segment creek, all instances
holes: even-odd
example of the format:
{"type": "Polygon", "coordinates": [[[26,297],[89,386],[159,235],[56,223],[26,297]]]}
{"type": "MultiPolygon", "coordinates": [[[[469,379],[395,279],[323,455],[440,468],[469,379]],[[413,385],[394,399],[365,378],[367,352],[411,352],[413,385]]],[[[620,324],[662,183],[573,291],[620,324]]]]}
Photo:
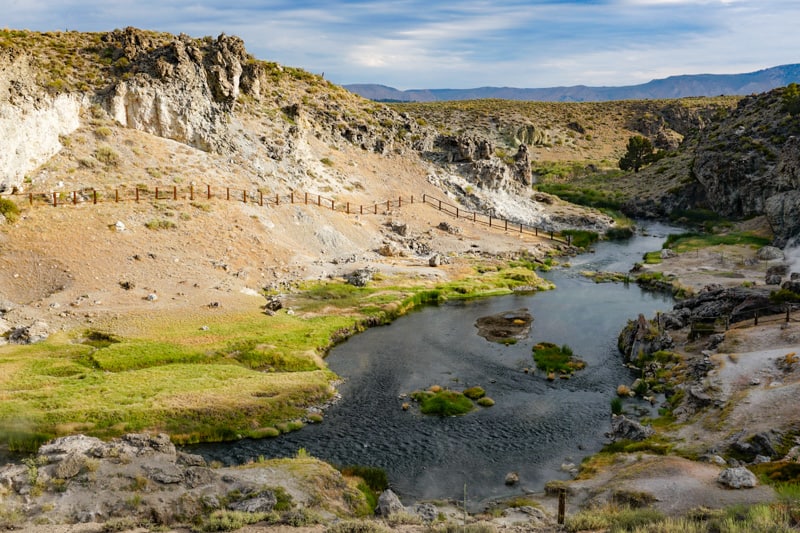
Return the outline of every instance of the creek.
{"type": "Polygon", "coordinates": [[[311,455],[337,465],[361,465],[381,467],[387,472],[392,489],[406,502],[427,499],[464,499],[465,484],[470,504],[542,489],[547,480],[569,478],[562,464],[579,464],[581,459],[600,450],[610,427],[610,402],[619,384],[630,384],[636,377],[623,364],[615,342],[627,319],[672,309],[670,296],[642,291],[636,284],[596,283],[580,275],[580,270],[626,271],[648,251],[658,250],[668,234],[679,230],[661,224],[645,223],[642,232],[624,242],[599,242],[592,251],[569,259],[571,268],[558,268],[543,275],[555,283],[557,290],[530,294],[517,294],[424,307],[382,327],[369,329],[333,349],[325,361],[344,381],[339,387],[342,398],[325,412],[324,421],[276,438],[190,446],[187,450],[226,464],[239,464],[258,457],[293,456],[302,447],[311,455]],[[479,384],[496,403],[461,416],[444,418],[422,415],[413,402],[409,411],[402,410],[403,395],[435,385],[459,390],[479,384]],[[542,341],[568,345],[588,366],[567,380],[548,381],[542,372],[524,372],[533,367],[532,346],[542,341]],[[511,345],[492,343],[477,334],[477,318],[527,307],[534,319],[529,337],[511,345]],[[517,472],[521,482],[511,488],[505,484],[506,473],[517,472]]]}

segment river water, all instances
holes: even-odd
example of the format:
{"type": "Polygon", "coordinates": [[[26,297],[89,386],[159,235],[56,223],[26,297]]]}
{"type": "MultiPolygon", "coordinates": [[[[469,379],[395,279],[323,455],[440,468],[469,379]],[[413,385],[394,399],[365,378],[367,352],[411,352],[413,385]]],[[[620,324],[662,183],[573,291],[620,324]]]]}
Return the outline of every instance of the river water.
{"type": "Polygon", "coordinates": [[[672,300],[668,296],[644,292],[634,284],[597,284],[579,274],[581,270],[627,271],[646,251],[658,250],[667,234],[677,230],[660,224],[646,224],[645,231],[625,242],[600,242],[592,252],[571,258],[571,268],[554,270],[545,275],[557,285],[557,290],[532,294],[518,294],[421,308],[386,326],[369,329],[333,349],[326,360],[331,369],[345,380],[339,388],[343,398],[325,412],[325,421],[276,438],[192,446],[189,451],[226,464],[242,463],[257,457],[292,456],[301,448],[314,456],[337,465],[367,465],[385,468],[392,488],[406,501],[463,497],[465,483],[471,504],[541,488],[547,480],[568,478],[561,465],[578,462],[601,449],[610,426],[610,403],[618,384],[630,384],[635,377],[624,367],[616,346],[617,335],[630,317],[672,309],[672,300]],[[442,418],[423,415],[414,408],[402,411],[403,395],[435,384],[459,390],[478,384],[496,404],[458,417],[442,418]],[[542,341],[568,345],[588,366],[569,380],[547,381],[542,373],[525,373],[524,368],[533,368],[532,346],[542,341]],[[478,335],[475,323],[479,317],[527,307],[534,319],[529,337],[509,346],[489,342],[478,335]],[[504,484],[506,473],[518,472],[521,483],[511,488],[504,484]]]}

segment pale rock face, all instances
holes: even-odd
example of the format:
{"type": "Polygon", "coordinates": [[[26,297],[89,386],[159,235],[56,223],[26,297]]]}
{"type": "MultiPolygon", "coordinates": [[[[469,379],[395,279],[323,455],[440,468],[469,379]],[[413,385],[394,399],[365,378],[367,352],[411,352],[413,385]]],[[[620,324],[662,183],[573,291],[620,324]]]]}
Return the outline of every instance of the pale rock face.
{"type": "Polygon", "coordinates": [[[54,97],[41,93],[34,99],[28,99],[16,105],[7,100],[0,102],[0,131],[4,132],[0,154],[0,191],[22,186],[25,175],[47,161],[63,148],[58,137],[70,134],[80,126],[81,100],[74,95],[61,95],[54,97]]]}

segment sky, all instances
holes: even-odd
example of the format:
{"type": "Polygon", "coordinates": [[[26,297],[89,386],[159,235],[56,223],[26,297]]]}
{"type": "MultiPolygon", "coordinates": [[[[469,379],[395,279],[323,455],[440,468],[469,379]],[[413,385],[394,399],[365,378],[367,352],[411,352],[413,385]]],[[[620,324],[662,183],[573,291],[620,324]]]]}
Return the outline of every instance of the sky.
{"type": "Polygon", "coordinates": [[[488,86],[530,88],[582,85],[599,86],[631,85],[680,74],[730,74],[750,72],[783,64],[800,63],[800,0],[787,0],[347,0],[0,0],[0,23],[4,28],[40,31],[108,31],[129,26],[197,37],[225,34],[242,37],[251,56],[323,75],[335,84],[374,83],[404,89],[471,88],[488,86]]]}

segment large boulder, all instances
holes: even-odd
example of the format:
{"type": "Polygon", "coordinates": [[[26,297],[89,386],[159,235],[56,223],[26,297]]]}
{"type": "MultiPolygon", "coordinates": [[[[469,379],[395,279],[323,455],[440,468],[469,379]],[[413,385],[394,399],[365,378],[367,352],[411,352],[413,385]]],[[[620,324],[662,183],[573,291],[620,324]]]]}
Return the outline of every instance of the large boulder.
{"type": "Polygon", "coordinates": [[[611,431],[608,436],[613,440],[624,440],[641,441],[647,439],[655,433],[652,427],[643,425],[637,421],[628,418],[623,415],[613,415],[611,425],[611,431]]]}
{"type": "Polygon", "coordinates": [[[757,479],[755,475],[745,467],[736,467],[734,468],[728,468],[723,470],[718,477],[718,482],[723,485],[732,489],[751,488],[755,487],[757,484],[757,479]]]}
{"type": "Polygon", "coordinates": [[[382,492],[378,499],[378,503],[376,511],[379,516],[388,517],[396,513],[403,512],[405,509],[400,499],[390,488],[382,492]]]}

